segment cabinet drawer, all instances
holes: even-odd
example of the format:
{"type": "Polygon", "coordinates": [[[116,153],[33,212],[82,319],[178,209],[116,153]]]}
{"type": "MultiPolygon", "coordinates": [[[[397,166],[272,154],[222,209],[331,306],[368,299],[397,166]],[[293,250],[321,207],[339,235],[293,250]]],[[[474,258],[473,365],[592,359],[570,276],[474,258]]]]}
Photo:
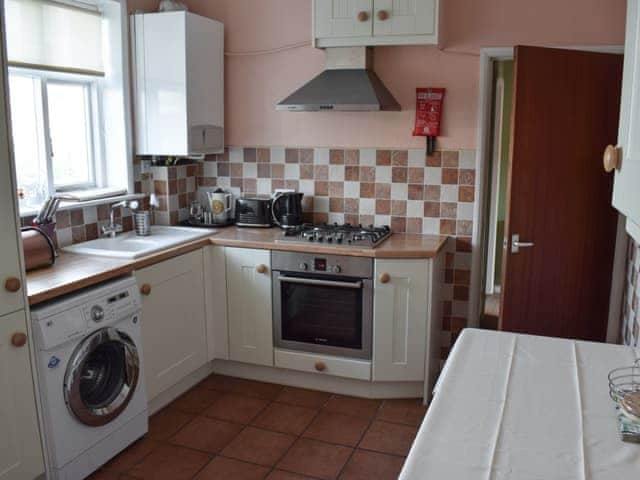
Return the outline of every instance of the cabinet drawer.
{"type": "Polygon", "coordinates": [[[319,374],[351,378],[368,381],[371,379],[371,363],[366,361],[329,356],[275,349],[275,366],[278,367],[319,374]],[[318,370],[317,366],[324,367],[322,371],[318,370]]]}

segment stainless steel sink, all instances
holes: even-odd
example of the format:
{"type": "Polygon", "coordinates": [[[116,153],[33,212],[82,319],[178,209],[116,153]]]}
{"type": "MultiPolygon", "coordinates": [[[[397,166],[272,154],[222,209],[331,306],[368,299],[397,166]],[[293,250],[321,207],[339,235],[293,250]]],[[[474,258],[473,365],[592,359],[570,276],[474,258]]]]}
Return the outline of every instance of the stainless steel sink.
{"type": "Polygon", "coordinates": [[[153,253],[216,234],[218,230],[188,228],[184,227],[152,226],[150,236],[142,237],[136,236],[135,231],[121,234],[114,238],[107,237],[81,243],[63,248],[65,252],[98,256],[134,259],[146,256],[153,253]]]}

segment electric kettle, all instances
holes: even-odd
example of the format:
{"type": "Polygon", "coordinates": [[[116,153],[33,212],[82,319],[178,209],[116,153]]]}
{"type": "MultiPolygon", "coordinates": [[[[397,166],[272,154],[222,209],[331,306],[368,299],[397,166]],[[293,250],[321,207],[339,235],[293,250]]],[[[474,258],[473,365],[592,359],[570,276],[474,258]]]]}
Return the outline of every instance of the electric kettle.
{"type": "Polygon", "coordinates": [[[282,228],[286,229],[301,225],[303,222],[303,216],[302,203],[303,193],[293,192],[279,192],[281,193],[276,193],[272,201],[272,216],[275,223],[282,228]]]}

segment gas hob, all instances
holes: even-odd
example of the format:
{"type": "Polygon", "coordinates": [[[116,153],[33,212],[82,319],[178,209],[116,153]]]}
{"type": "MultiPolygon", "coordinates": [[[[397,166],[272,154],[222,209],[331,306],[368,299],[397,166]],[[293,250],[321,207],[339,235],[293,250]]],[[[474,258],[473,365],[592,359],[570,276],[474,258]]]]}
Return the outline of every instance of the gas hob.
{"type": "Polygon", "coordinates": [[[317,225],[313,224],[305,224],[286,230],[277,242],[298,243],[314,243],[344,247],[375,248],[388,238],[392,233],[389,226],[374,227],[373,225],[368,226],[344,224],[343,225],[335,224],[330,225],[326,224],[317,225]]]}

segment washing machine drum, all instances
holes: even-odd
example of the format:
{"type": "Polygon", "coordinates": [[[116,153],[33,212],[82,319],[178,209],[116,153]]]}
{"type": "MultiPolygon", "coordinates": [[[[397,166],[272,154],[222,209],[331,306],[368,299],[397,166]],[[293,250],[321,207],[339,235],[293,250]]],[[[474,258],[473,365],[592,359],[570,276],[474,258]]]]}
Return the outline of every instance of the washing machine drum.
{"type": "Polygon", "coordinates": [[[85,338],[73,352],[65,374],[64,394],[66,403],[73,416],[81,423],[92,426],[100,426],[108,424],[122,413],[134,395],[140,374],[140,360],[136,346],[127,334],[112,328],[104,328],[93,333],[85,338]]]}

